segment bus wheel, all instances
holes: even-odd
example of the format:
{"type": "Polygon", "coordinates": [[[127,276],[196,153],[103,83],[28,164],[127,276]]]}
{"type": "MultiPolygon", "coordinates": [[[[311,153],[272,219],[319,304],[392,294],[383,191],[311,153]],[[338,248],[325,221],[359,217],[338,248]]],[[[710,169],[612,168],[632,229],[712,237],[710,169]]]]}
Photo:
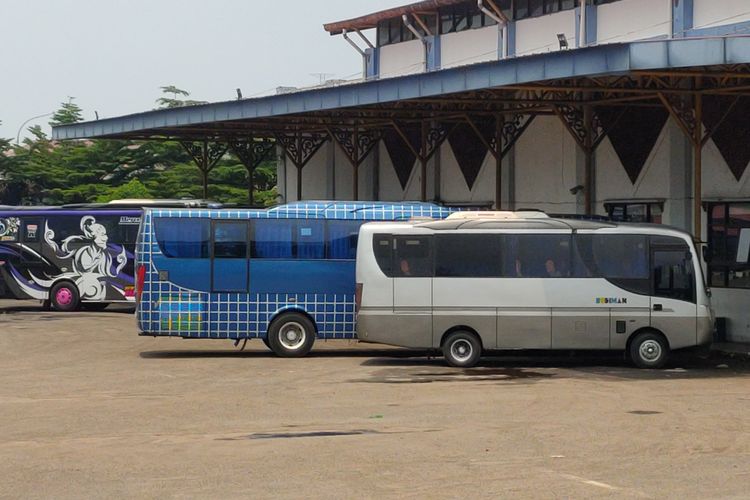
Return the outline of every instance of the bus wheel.
{"type": "Polygon", "coordinates": [[[667,361],[669,354],[669,348],[666,341],[662,335],[654,332],[644,332],[636,336],[630,344],[629,354],[631,359],[636,366],[640,368],[648,368],[655,369],[662,368],[667,361]]]}
{"type": "Polygon", "coordinates": [[[443,354],[448,364],[454,367],[463,368],[469,368],[475,366],[479,360],[482,352],[482,348],[478,338],[473,333],[462,331],[459,331],[449,334],[442,346],[443,354]]]}
{"type": "Polygon", "coordinates": [[[298,313],[286,313],[274,320],[269,328],[268,337],[268,342],[271,349],[274,353],[281,357],[303,357],[309,353],[312,348],[315,338],[315,328],[309,318],[302,314],[298,313]]]}
{"type": "Polygon", "coordinates": [[[55,285],[50,291],[50,303],[55,310],[65,312],[75,311],[79,307],[80,303],[79,294],[77,288],[74,284],[66,282],[62,282],[55,285]]]}

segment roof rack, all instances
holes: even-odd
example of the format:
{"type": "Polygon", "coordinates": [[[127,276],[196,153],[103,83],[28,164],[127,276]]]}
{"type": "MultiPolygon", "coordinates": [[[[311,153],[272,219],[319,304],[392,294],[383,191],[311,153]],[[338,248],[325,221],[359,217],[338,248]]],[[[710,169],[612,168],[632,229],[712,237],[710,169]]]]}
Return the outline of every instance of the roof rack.
{"type": "Polygon", "coordinates": [[[509,220],[512,219],[547,219],[550,217],[543,212],[539,211],[464,211],[451,214],[448,218],[450,220],[464,219],[462,220],[481,219],[509,220]]]}

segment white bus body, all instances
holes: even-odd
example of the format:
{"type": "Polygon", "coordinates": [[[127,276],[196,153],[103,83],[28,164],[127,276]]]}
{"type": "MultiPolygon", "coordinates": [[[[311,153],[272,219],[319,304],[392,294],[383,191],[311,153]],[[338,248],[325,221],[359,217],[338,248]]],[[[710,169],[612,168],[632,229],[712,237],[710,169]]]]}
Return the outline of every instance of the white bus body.
{"type": "Polygon", "coordinates": [[[657,225],[626,225],[535,217],[493,217],[490,213],[484,218],[455,218],[435,223],[369,223],[361,227],[357,256],[356,276],[359,298],[357,334],[360,341],[423,349],[441,349],[450,365],[467,367],[476,363],[484,350],[539,349],[625,350],[639,367],[662,367],[671,350],[707,344],[712,341],[713,317],[699,259],[689,234],[657,225]]]}

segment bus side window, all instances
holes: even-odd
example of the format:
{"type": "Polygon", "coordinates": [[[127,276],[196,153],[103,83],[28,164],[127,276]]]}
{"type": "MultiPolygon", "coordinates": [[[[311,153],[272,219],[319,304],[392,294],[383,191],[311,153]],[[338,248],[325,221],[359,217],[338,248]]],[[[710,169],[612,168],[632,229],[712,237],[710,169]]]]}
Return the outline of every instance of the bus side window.
{"type": "Polygon", "coordinates": [[[297,253],[296,257],[300,259],[323,259],[325,256],[325,221],[313,219],[303,219],[297,221],[296,234],[296,247],[297,253]]]}
{"type": "Polygon", "coordinates": [[[376,261],[382,272],[389,277],[393,277],[392,263],[393,261],[392,251],[393,245],[393,238],[391,235],[379,234],[375,234],[373,237],[373,250],[376,261]]]}
{"type": "Polygon", "coordinates": [[[40,219],[28,219],[23,221],[23,229],[22,233],[23,237],[23,241],[27,243],[35,243],[41,240],[43,228],[42,229],[43,221],[40,219]]]}
{"type": "Polygon", "coordinates": [[[328,254],[327,258],[341,260],[354,260],[356,257],[356,248],[358,239],[359,229],[363,221],[349,221],[333,220],[328,222],[328,254]]]}
{"type": "Polygon", "coordinates": [[[155,218],[154,223],[156,238],[161,251],[167,258],[200,259],[209,259],[210,223],[209,219],[171,218],[155,218]]]}
{"type": "Polygon", "coordinates": [[[402,237],[396,237],[395,246],[395,256],[393,270],[395,277],[431,277],[433,274],[433,265],[430,247],[431,238],[424,236],[406,236],[402,237]]]}
{"type": "Polygon", "coordinates": [[[288,259],[293,257],[293,230],[295,221],[291,219],[256,219],[254,222],[254,228],[252,252],[252,258],[288,259]]]}

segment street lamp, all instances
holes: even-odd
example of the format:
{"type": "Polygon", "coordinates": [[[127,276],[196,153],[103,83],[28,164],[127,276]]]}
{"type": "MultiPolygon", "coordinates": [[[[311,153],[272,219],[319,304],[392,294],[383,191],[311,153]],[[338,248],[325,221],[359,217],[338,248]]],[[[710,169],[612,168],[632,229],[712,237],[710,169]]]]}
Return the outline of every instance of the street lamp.
{"type": "Polygon", "coordinates": [[[16,144],[18,145],[20,142],[20,135],[25,126],[30,122],[37,119],[53,115],[54,113],[55,112],[50,112],[48,113],[47,113],[32,117],[23,122],[23,123],[19,128],[17,134],[16,144]]]}

